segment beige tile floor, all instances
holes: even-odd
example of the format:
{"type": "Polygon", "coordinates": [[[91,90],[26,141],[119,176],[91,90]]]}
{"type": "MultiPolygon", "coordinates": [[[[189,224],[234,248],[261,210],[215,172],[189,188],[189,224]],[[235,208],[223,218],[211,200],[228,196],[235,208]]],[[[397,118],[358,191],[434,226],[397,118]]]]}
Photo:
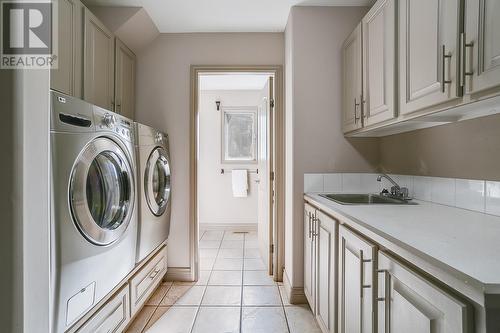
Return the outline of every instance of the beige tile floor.
{"type": "Polygon", "coordinates": [[[200,231],[200,276],[198,282],[166,282],[161,284],[150,298],[128,329],[126,333],[238,333],[320,333],[319,329],[308,306],[304,305],[291,305],[288,301],[281,283],[275,283],[267,273],[257,247],[257,234],[252,232],[244,234],[228,231],[200,231]]]}

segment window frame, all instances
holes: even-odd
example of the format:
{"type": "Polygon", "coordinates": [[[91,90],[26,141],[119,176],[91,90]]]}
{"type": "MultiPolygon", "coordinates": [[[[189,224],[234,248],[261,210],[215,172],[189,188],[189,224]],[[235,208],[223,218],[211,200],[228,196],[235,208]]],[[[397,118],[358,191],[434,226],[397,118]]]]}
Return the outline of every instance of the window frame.
{"type": "Polygon", "coordinates": [[[221,164],[230,164],[239,165],[256,164],[258,163],[259,153],[258,122],[258,117],[259,115],[257,106],[233,106],[231,107],[222,107],[221,110],[221,164]],[[226,114],[244,114],[246,113],[253,114],[253,135],[254,143],[253,159],[243,160],[244,159],[234,160],[226,160],[226,128],[225,124],[226,114]]]}

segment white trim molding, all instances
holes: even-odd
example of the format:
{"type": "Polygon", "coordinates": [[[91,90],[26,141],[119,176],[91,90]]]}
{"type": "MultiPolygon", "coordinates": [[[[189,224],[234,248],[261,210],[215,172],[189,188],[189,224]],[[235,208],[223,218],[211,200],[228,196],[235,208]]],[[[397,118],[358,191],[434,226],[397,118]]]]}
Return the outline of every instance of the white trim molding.
{"type": "Polygon", "coordinates": [[[289,280],[286,270],[283,274],[283,284],[285,291],[285,292],[288,297],[290,303],[293,304],[307,304],[307,299],[305,295],[303,287],[292,287],[289,280]]]}
{"type": "Polygon", "coordinates": [[[218,224],[212,223],[200,223],[199,225],[199,229],[202,230],[213,230],[217,231],[219,230],[247,232],[257,231],[257,223],[216,223],[218,224]]]}
{"type": "Polygon", "coordinates": [[[194,274],[194,270],[188,267],[169,267],[166,274],[164,278],[164,281],[174,281],[191,282],[195,281],[194,274]]]}

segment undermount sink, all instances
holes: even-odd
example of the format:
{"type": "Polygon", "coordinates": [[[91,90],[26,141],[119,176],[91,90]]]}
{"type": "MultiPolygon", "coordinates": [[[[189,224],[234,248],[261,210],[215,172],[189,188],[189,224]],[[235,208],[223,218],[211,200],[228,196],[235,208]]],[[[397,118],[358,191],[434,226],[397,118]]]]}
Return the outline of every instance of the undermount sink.
{"type": "Polygon", "coordinates": [[[321,194],[319,195],[328,199],[336,202],[343,205],[364,205],[381,204],[404,205],[416,205],[417,203],[406,200],[390,197],[385,196],[377,194],[350,194],[345,193],[341,194],[321,194]]]}

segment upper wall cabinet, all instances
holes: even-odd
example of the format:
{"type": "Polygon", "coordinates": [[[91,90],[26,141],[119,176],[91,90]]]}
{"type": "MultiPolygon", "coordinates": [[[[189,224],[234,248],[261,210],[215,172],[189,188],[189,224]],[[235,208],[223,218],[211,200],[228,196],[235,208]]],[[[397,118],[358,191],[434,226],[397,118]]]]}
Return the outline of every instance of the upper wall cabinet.
{"type": "Polygon", "coordinates": [[[459,55],[458,38],[460,31],[460,15],[459,0],[421,0],[417,1],[403,0],[400,3],[399,13],[400,89],[400,113],[406,114],[445,102],[461,96],[460,87],[458,83],[459,71],[459,55]]]}
{"type": "Polygon", "coordinates": [[[115,57],[115,112],[119,113],[127,118],[134,119],[135,93],[135,55],[122,41],[116,38],[115,57]]]}
{"type": "Polygon", "coordinates": [[[362,95],[362,28],[360,23],[346,40],[343,45],[342,53],[343,57],[343,99],[342,104],[343,114],[343,131],[348,132],[362,127],[362,113],[361,109],[362,95]]]}
{"type": "Polygon", "coordinates": [[[86,8],[84,12],[84,99],[89,102],[110,110],[114,110],[114,35],[86,8]]]}
{"type": "Polygon", "coordinates": [[[461,36],[460,40],[463,57],[461,82],[465,89],[465,94],[471,94],[500,85],[500,1],[496,0],[465,0],[465,31],[461,36]]]}
{"type": "Polygon", "coordinates": [[[81,98],[82,93],[82,19],[83,7],[79,0],[58,0],[58,69],[51,69],[51,88],[65,94],[81,98]]]}
{"type": "Polygon", "coordinates": [[[363,57],[363,92],[362,109],[364,126],[368,126],[394,118],[396,114],[395,89],[395,71],[396,61],[395,57],[396,15],[396,0],[381,0],[376,3],[362,20],[362,25],[363,47],[362,51],[363,57]]]}

